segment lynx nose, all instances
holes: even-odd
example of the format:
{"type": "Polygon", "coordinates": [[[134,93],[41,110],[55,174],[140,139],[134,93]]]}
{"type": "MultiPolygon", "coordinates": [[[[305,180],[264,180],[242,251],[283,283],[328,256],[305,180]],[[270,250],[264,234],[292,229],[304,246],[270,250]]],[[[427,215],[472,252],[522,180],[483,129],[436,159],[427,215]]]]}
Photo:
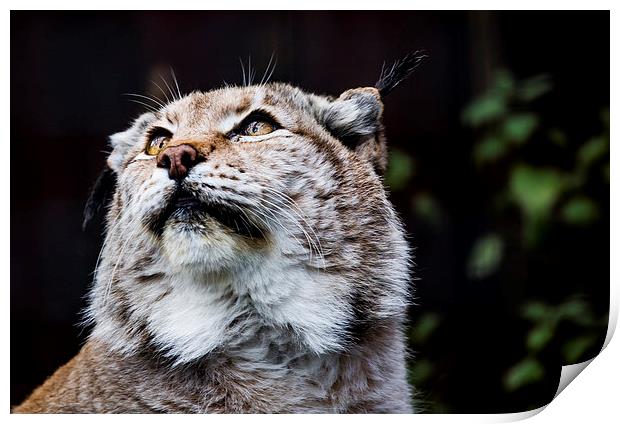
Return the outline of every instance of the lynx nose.
{"type": "Polygon", "coordinates": [[[162,151],[157,157],[157,167],[168,168],[169,178],[179,180],[185,178],[192,167],[197,163],[198,153],[192,146],[185,144],[178,145],[169,147],[162,151]]]}

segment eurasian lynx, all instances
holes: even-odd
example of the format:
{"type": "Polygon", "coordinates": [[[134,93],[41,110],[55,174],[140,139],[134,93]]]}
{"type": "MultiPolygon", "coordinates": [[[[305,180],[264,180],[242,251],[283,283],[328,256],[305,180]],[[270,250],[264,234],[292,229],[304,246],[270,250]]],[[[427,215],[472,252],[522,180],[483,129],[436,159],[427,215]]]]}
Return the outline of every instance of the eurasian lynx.
{"type": "Polygon", "coordinates": [[[182,95],[177,91],[167,103],[139,117],[130,128],[109,138],[113,149],[91,205],[109,185],[113,192],[107,215],[107,233],[90,298],[88,316],[95,328],[79,354],[35,391],[15,412],[412,412],[410,387],[407,382],[404,322],[409,301],[409,251],[402,226],[386,196],[381,176],[387,164],[387,150],[382,127],[383,97],[414,69],[423,56],[413,53],[388,70],[374,87],[351,89],[336,98],[313,95],[283,83],[264,83],[182,95]]]}

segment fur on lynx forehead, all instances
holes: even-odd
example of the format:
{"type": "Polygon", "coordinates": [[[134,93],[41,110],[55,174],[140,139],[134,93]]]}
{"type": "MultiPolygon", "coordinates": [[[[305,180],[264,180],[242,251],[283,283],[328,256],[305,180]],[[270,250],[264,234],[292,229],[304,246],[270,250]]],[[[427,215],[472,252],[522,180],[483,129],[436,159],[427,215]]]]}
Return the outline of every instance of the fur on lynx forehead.
{"type": "Polygon", "coordinates": [[[112,151],[108,158],[107,181],[116,181],[107,213],[107,230],[86,313],[94,328],[81,352],[33,393],[15,412],[412,412],[410,387],[407,382],[404,325],[409,298],[409,251],[401,223],[388,199],[381,178],[387,164],[387,150],[382,123],[383,97],[414,69],[423,56],[413,53],[388,70],[376,86],[347,90],[336,98],[310,94],[284,83],[269,83],[179,95],[135,120],[128,130],[110,136],[112,151]]]}

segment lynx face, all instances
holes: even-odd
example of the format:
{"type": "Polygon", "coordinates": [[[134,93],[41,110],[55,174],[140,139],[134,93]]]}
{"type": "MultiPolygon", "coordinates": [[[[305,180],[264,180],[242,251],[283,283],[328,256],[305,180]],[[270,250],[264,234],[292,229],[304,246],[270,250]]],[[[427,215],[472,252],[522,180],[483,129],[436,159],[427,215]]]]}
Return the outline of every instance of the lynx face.
{"type": "Polygon", "coordinates": [[[90,316],[96,324],[92,336],[105,341],[120,352],[133,353],[149,349],[183,364],[218,350],[237,351],[258,344],[267,356],[265,345],[318,354],[345,349],[384,319],[402,319],[407,302],[408,252],[400,223],[388,201],[380,177],[386,165],[386,149],[381,122],[383,108],[378,91],[372,87],[349,90],[336,99],[312,95],[282,83],[228,88],[202,93],[197,91],[138,118],[129,130],[111,136],[113,150],[107,162],[116,175],[116,188],[108,215],[108,231],[91,298],[90,316]]]}
{"type": "Polygon", "coordinates": [[[327,200],[334,195],[334,179],[353,158],[345,148],[329,139],[320,130],[306,135],[312,104],[293,90],[280,91],[284,88],[239,88],[207,93],[195,93],[169,105],[159,113],[145,116],[135,144],[120,158],[111,157],[111,166],[120,169],[119,189],[122,203],[148,231],[157,237],[171,266],[179,271],[191,266],[209,273],[251,266],[253,261],[264,262],[264,255],[274,251],[297,259],[310,267],[319,268],[323,266],[321,246],[315,228],[328,208],[319,199],[327,200]],[[184,175],[177,175],[179,166],[184,175]]]}

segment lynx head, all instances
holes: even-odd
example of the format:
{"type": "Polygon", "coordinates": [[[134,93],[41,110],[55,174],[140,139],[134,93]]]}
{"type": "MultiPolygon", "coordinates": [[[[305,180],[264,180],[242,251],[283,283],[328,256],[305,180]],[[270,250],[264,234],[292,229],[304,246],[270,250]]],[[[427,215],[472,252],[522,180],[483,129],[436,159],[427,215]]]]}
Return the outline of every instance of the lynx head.
{"type": "Polygon", "coordinates": [[[129,354],[149,349],[183,364],[219,350],[232,351],[259,339],[316,354],[345,349],[373,328],[379,328],[387,320],[402,320],[407,303],[408,281],[408,250],[400,223],[386,197],[381,177],[387,163],[387,149],[382,127],[383,97],[399,80],[394,68],[376,87],[349,89],[336,98],[313,95],[281,82],[222,89],[176,97],[162,107],[139,117],[130,128],[109,138],[113,149],[108,158],[109,174],[116,182],[107,217],[107,234],[92,293],[89,314],[96,324],[92,336],[104,340],[117,350],[129,354]]]}

